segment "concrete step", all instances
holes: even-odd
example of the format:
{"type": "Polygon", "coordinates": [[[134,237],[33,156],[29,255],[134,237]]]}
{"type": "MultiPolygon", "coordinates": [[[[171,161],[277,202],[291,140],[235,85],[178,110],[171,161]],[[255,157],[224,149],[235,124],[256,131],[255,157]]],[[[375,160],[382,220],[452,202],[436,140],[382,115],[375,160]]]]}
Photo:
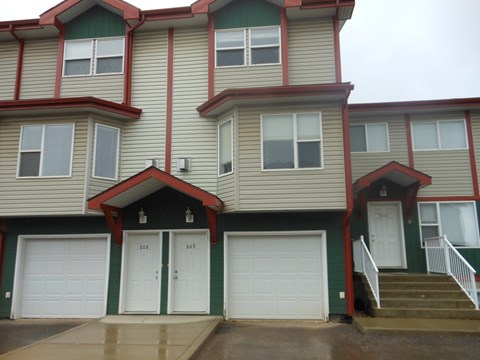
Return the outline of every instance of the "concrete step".
{"type": "Polygon", "coordinates": [[[451,300],[449,299],[422,299],[400,298],[385,298],[381,297],[381,303],[382,307],[391,308],[411,308],[434,309],[475,309],[474,304],[470,300],[456,299],[451,300]]]}
{"type": "Polygon", "coordinates": [[[436,282],[452,282],[451,277],[444,275],[439,275],[417,274],[380,274],[379,279],[380,283],[395,282],[436,282]]]}
{"type": "Polygon", "coordinates": [[[396,299],[400,298],[417,299],[467,299],[466,295],[463,291],[455,290],[405,290],[399,289],[397,290],[382,290],[380,293],[381,298],[389,298],[396,299]]]}
{"type": "Polygon", "coordinates": [[[454,282],[381,282],[380,285],[380,291],[389,290],[459,290],[458,285],[454,282]]]}
{"type": "Polygon", "coordinates": [[[379,309],[376,307],[372,307],[371,311],[371,315],[375,317],[394,318],[409,318],[432,319],[453,319],[476,320],[480,320],[480,311],[476,310],[458,309],[448,309],[440,308],[436,309],[414,308],[391,308],[383,307],[379,309]]]}

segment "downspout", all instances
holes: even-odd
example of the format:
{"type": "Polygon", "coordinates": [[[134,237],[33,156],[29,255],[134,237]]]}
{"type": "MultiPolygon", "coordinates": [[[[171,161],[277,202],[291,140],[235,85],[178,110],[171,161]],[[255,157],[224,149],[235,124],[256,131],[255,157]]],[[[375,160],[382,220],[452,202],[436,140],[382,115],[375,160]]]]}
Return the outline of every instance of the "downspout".
{"type": "Polygon", "coordinates": [[[5,240],[5,236],[7,228],[7,224],[6,220],[0,220],[0,287],[1,289],[2,281],[2,276],[3,264],[4,256],[5,240]]]}
{"type": "Polygon", "coordinates": [[[16,39],[19,44],[18,57],[17,61],[16,78],[15,83],[14,96],[13,100],[20,100],[21,82],[23,69],[24,55],[25,42],[24,39],[19,38],[15,33],[12,23],[9,27],[9,31],[12,36],[16,39]]]}
{"type": "Polygon", "coordinates": [[[133,65],[133,35],[134,31],[144,24],[146,19],[145,15],[141,13],[141,19],[139,23],[132,27],[127,23],[127,25],[129,28],[126,35],[126,53],[124,65],[125,65],[124,84],[124,97],[123,101],[124,105],[131,106],[132,98],[132,79],[133,73],[132,69],[133,65]]]}

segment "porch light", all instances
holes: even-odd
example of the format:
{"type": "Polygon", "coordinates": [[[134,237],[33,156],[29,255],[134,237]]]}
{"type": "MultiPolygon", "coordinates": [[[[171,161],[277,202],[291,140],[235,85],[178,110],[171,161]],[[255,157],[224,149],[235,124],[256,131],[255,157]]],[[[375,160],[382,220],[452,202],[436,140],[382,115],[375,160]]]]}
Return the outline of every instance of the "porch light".
{"type": "Polygon", "coordinates": [[[189,207],[188,207],[185,213],[185,217],[186,223],[193,223],[194,221],[194,216],[192,212],[189,207]]]}
{"type": "Polygon", "coordinates": [[[139,223],[142,224],[146,224],[147,222],[147,217],[144,211],[143,212],[143,208],[142,207],[138,214],[139,218],[139,223]]]}
{"type": "Polygon", "coordinates": [[[388,193],[387,192],[387,188],[385,184],[382,184],[382,185],[379,192],[380,197],[387,197],[388,193]]]}

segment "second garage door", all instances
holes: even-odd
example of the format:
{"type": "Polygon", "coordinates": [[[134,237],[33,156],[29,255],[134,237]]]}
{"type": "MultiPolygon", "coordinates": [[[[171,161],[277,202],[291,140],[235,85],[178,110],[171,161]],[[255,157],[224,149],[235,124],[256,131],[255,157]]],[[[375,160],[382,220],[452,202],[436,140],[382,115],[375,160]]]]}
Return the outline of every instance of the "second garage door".
{"type": "Polygon", "coordinates": [[[324,319],[327,313],[326,258],[324,240],[321,234],[310,234],[300,235],[296,234],[266,235],[262,234],[250,235],[238,235],[230,234],[227,238],[227,282],[226,286],[227,290],[226,298],[227,318],[272,319],[324,319]]]}

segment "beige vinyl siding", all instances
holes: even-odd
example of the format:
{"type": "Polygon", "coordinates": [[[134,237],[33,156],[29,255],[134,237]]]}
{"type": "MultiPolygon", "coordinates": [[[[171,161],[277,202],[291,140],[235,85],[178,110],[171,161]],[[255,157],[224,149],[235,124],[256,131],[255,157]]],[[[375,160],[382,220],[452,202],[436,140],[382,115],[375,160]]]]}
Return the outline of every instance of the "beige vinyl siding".
{"type": "Polygon", "coordinates": [[[340,106],[331,105],[322,107],[306,107],[276,106],[273,113],[322,112],[324,169],[307,169],[268,171],[262,171],[260,115],[272,113],[272,108],[239,108],[239,164],[238,168],[239,176],[239,211],[309,210],[318,209],[322,210],[345,209],[346,205],[345,182],[342,130],[342,115],[340,106]]]}
{"type": "Polygon", "coordinates": [[[365,175],[392,161],[398,162],[404,165],[408,166],[408,153],[406,137],[406,124],[403,116],[394,116],[374,118],[355,118],[350,116],[350,125],[363,124],[374,124],[387,123],[389,139],[390,152],[351,152],[352,174],[352,178],[353,182],[365,175]]]}
{"type": "Polygon", "coordinates": [[[237,163],[236,159],[238,155],[236,149],[237,145],[235,140],[237,131],[236,132],[236,128],[235,113],[229,113],[228,115],[220,117],[220,119],[217,124],[217,125],[229,120],[230,119],[232,120],[233,138],[233,150],[232,159],[233,173],[225,175],[218,177],[217,184],[218,191],[217,196],[225,203],[224,212],[227,212],[236,210],[235,201],[237,197],[237,188],[236,183],[238,175],[237,167],[237,163]]]}
{"type": "Polygon", "coordinates": [[[55,93],[56,70],[57,65],[58,43],[57,39],[49,39],[45,40],[30,40],[25,42],[24,59],[20,99],[53,98],[55,93]]]}
{"type": "Polygon", "coordinates": [[[119,103],[123,103],[123,98],[124,74],[116,74],[114,75],[105,75],[70,77],[63,77],[62,79],[61,96],[65,98],[72,97],[87,96],[91,96],[119,103]]]}
{"type": "Polygon", "coordinates": [[[477,171],[477,177],[479,180],[479,187],[480,185],[480,112],[478,111],[472,111],[471,114],[472,129],[475,154],[475,159],[477,171]]]}
{"type": "Polygon", "coordinates": [[[145,159],[160,159],[163,168],[165,161],[165,139],[167,60],[167,31],[147,33],[136,33],[134,38],[133,61],[132,100],[132,106],[143,109],[141,119],[125,123],[123,132],[121,166],[121,178],[124,179],[137,173],[145,168],[145,159]]]}
{"type": "Polygon", "coordinates": [[[195,108],[208,100],[208,34],[206,29],[192,28],[194,29],[175,29],[173,104],[172,145],[172,174],[198,187],[215,194],[217,182],[217,122],[201,118],[195,108]],[[192,158],[192,167],[190,172],[177,172],[177,158],[188,157],[192,158]]]}
{"type": "Polygon", "coordinates": [[[83,114],[82,116],[72,116],[41,118],[25,120],[13,119],[1,119],[0,124],[0,166],[2,170],[0,174],[0,205],[0,216],[39,215],[43,216],[52,215],[78,215],[84,212],[84,188],[88,116],[83,114]],[[21,126],[35,124],[57,124],[59,123],[75,123],[74,151],[73,156],[72,177],[35,178],[16,178],[21,126]]]}
{"type": "Polygon", "coordinates": [[[16,42],[5,42],[0,44],[0,89],[0,100],[13,100],[15,88],[16,74],[17,63],[19,44],[16,42]]]}
{"type": "MultiPolygon", "coordinates": [[[[414,151],[414,161],[416,170],[423,172],[432,177],[432,185],[420,190],[418,196],[423,197],[442,196],[468,196],[473,195],[472,177],[470,165],[469,150],[448,150],[414,151]]],[[[466,119],[464,113],[453,113],[451,114],[441,114],[418,116],[411,116],[411,121],[434,120],[466,119]]]]}
{"type": "Polygon", "coordinates": [[[289,63],[289,81],[290,85],[318,84],[336,82],[335,66],[334,41],[333,24],[331,19],[310,19],[306,20],[293,20],[288,23],[289,63]]]}

